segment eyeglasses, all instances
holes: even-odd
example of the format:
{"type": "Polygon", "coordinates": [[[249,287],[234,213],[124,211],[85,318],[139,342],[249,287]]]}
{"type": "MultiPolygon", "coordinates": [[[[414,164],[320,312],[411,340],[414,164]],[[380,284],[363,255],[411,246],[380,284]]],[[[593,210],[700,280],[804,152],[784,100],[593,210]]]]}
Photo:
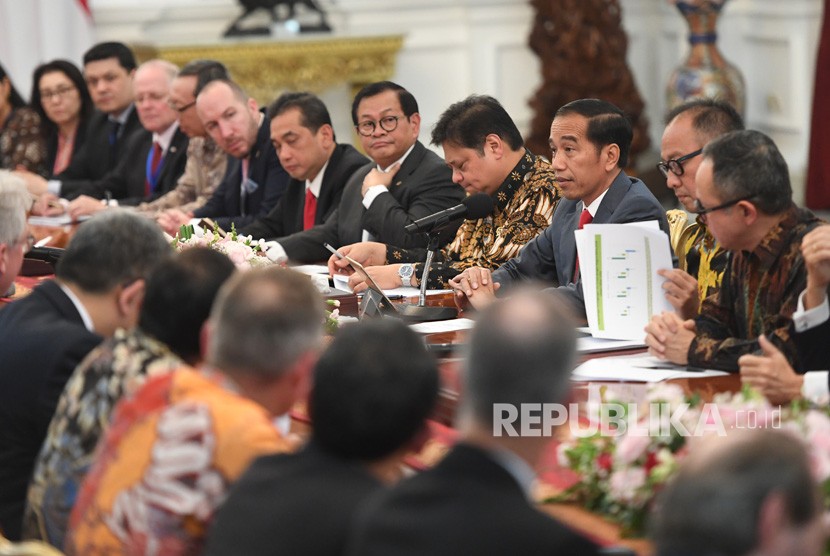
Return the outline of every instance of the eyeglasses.
{"type": "Polygon", "coordinates": [[[387,132],[392,132],[397,128],[398,122],[403,117],[399,116],[387,116],[378,120],[377,122],[368,120],[358,123],[355,127],[359,134],[369,137],[375,132],[377,124],[381,129],[387,132]]]}
{"type": "Polygon", "coordinates": [[[71,92],[75,91],[75,88],[70,86],[61,86],[53,90],[41,90],[40,93],[41,99],[45,101],[50,101],[53,99],[58,100],[56,99],[64,98],[71,92]]]}
{"type": "Polygon", "coordinates": [[[657,169],[661,172],[664,177],[668,177],[669,172],[670,172],[677,176],[682,176],[684,173],[684,169],[682,163],[701,154],[703,149],[699,149],[693,152],[675,159],[671,159],[665,162],[661,162],[656,165],[657,169]]]}
{"type": "Polygon", "coordinates": [[[702,216],[710,213],[716,211],[728,208],[733,206],[742,201],[748,200],[754,197],[756,195],[748,195],[716,206],[711,208],[706,208],[702,205],[698,199],[695,199],[694,204],[695,211],[698,215],[702,216]]]}
{"type": "Polygon", "coordinates": [[[183,106],[177,106],[175,103],[168,101],[170,108],[179,113],[183,113],[184,112],[195,105],[196,101],[195,100],[183,106]]]}

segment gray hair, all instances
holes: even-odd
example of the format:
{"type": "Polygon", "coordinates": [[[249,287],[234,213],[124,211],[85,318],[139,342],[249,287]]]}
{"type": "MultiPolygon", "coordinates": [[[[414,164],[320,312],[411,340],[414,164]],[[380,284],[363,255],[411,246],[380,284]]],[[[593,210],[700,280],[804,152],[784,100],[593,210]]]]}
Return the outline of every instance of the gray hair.
{"type": "Polygon", "coordinates": [[[318,347],[322,339],[324,318],[323,301],[319,293],[307,276],[288,269],[269,267],[250,271],[231,278],[222,288],[211,313],[213,332],[207,356],[208,362],[227,374],[242,373],[276,377],[281,376],[305,353],[318,347]]]}
{"type": "Polygon", "coordinates": [[[165,240],[160,228],[150,219],[123,210],[113,210],[100,213],[81,225],[56,266],[56,277],[75,284],[88,293],[105,293],[119,285],[128,284],[138,279],[146,279],[158,263],[166,257],[172,255],[173,250],[165,240]]]}
{"type": "Polygon", "coordinates": [[[166,60],[160,59],[152,59],[143,63],[138,67],[137,72],[141,72],[145,68],[155,67],[163,71],[167,75],[168,86],[176,78],[179,72],[178,66],[166,60]]]}
{"type": "Polygon", "coordinates": [[[728,133],[713,140],[704,147],[703,157],[712,160],[714,186],[724,202],[747,197],[759,210],[768,215],[780,214],[792,206],[792,192],[787,164],[774,142],[766,135],[756,130],[743,130],[728,133]]]}
{"type": "Polygon", "coordinates": [[[693,545],[695,554],[748,554],[758,545],[759,514],[764,501],[772,494],[777,493],[783,496],[789,523],[795,527],[803,526],[816,518],[821,506],[818,488],[813,479],[805,446],[788,432],[772,430],[754,430],[731,434],[727,437],[707,437],[684,463],[680,471],[658,498],[652,515],[651,536],[656,545],[658,555],[688,554],[693,545]]]}
{"type": "Polygon", "coordinates": [[[26,226],[26,214],[32,200],[23,179],[6,170],[0,170],[0,244],[16,245],[26,226]]]}
{"type": "Polygon", "coordinates": [[[493,404],[500,403],[519,405],[525,403],[554,403],[563,401],[570,389],[570,375],[574,364],[576,339],[571,314],[563,301],[546,292],[519,290],[509,298],[496,302],[481,312],[470,338],[464,373],[464,397],[460,408],[464,416],[472,417],[479,425],[491,426],[493,422],[493,404]]]}

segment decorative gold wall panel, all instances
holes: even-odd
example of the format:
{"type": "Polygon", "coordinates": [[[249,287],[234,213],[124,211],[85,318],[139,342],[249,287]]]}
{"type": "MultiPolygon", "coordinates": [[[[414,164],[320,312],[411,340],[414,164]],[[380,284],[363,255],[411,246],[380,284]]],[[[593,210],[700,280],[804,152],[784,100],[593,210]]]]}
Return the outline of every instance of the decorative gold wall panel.
{"type": "Polygon", "coordinates": [[[136,53],[142,61],[154,57],[160,57],[181,66],[194,59],[214,59],[222,62],[227,66],[236,82],[261,104],[270,103],[281,92],[287,90],[308,90],[318,93],[337,84],[348,83],[352,93],[367,83],[389,79],[394,73],[396,58],[404,37],[398,36],[310,39],[301,37],[295,40],[275,42],[245,42],[188,46],[135,46],[136,53]]]}

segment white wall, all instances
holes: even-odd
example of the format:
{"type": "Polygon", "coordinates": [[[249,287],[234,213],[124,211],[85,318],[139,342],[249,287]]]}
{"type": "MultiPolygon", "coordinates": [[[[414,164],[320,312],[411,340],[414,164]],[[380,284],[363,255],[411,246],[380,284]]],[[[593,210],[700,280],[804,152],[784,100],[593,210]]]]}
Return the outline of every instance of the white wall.
{"type": "MultiPolygon", "coordinates": [[[[532,115],[527,103],[539,83],[537,60],[527,46],[533,11],[526,0],[318,0],[328,11],[336,32],[349,35],[402,33],[406,36],[393,79],[410,89],[418,99],[424,121],[422,139],[427,139],[430,127],[444,108],[472,92],[492,94],[500,99],[523,130],[527,130],[532,115]]],[[[790,164],[797,200],[802,201],[807,158],[814,69],[822,7],[822,0],[729,0],[719,24],[719,47],[726,58],[742,70],[747,87],[747,125],[769,133],[775,139],[790,164]]],[[[233,0],[91,0],[98,38],[135,42],[192,44],[216,41],[240,9],[233,0]]],[[[664,85],[668,76],[686,53],[686,27],[675,8],[663,0],[622,0],[624,25],[630,37],[628,58],[647,108],[653,146],[659,145],[664,107],[664,85]]],[[[346,89],[335,89],[322,95],[331,106],[345,110],[349,101],[346,89]]],[[[348,113],[335,116],[341,137],[349,125],[348,113]]]]}

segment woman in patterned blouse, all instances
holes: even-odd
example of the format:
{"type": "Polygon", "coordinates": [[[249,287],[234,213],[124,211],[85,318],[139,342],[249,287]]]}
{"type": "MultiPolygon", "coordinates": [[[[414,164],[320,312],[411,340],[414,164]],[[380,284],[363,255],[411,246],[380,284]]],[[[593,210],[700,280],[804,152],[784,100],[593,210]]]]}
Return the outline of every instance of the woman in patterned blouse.
{"type": "Polygon", "coordinates": [[[54,60],[36,67],[32,80],[31,105],[41,118],[41,132],[46,148],[45,162],[46,176],[53,176],[61,173],[69,164],[84,142],[87,121],[93,110],[93,104],[81,71],[72,63],[66,60],[54,60]]]}
{"type": "Polygon", "coordinates": [[[40,118],[36,112],[29,108],[12,83],[4,68],[0,65],[0,168],[15,169],[22,167],[30,171],[43,174],[45,170],[45,144],[40,132],[40,118]]]}

